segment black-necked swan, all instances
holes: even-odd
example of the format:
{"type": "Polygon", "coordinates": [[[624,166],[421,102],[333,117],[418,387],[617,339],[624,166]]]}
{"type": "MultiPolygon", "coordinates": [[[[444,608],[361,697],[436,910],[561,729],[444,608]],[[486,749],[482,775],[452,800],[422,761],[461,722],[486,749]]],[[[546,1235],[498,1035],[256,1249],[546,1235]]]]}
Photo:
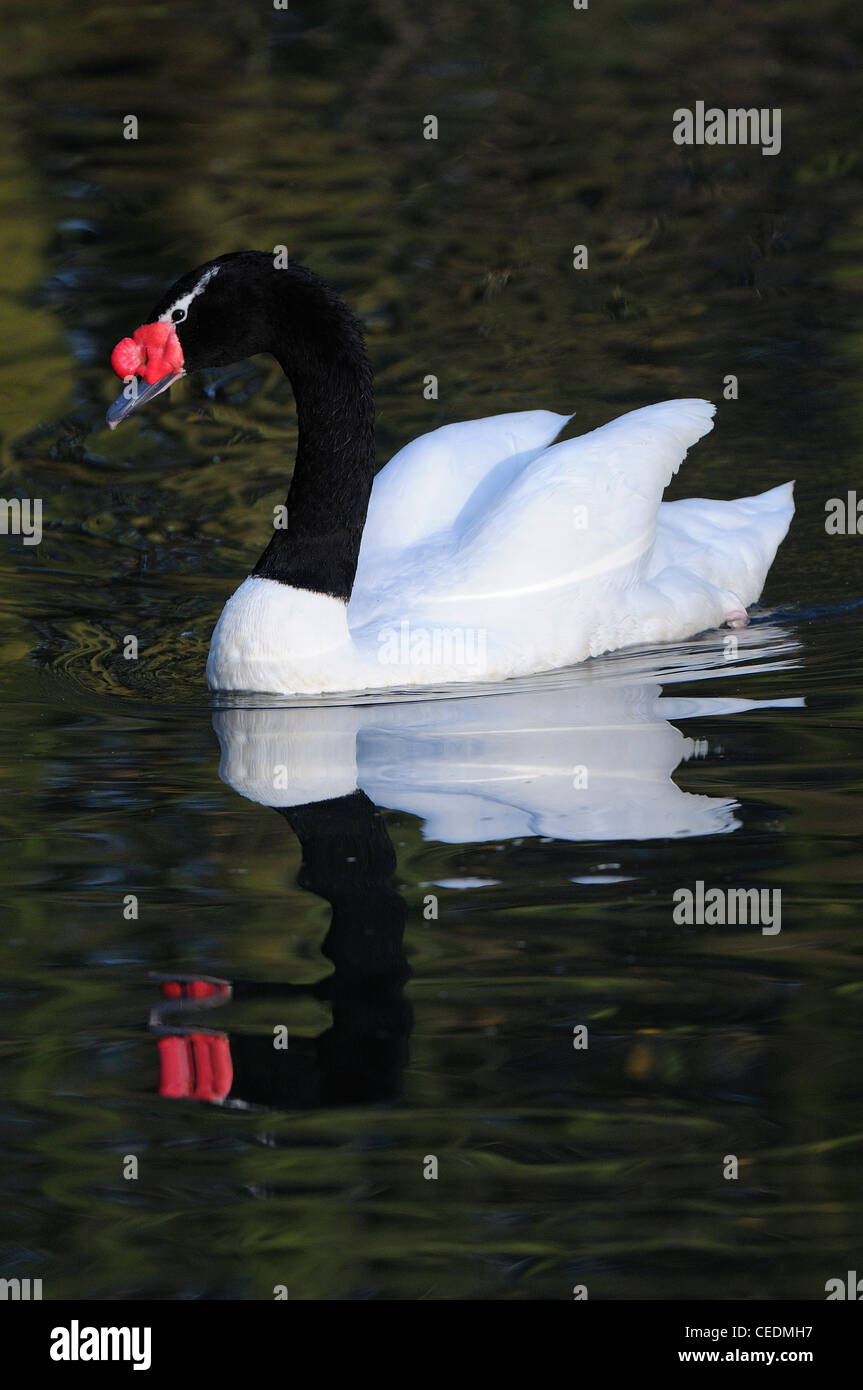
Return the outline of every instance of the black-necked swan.
{"type": "Polygon", "coordinates": [[[713,405],[701,399],[674,400],[636,409],[581,437],[552,443],[570,417],[539,409],[442,426],[404,447],[375,478],[373,377],[358,321],[333,289],[309,269],[260,251],[223,255],[184,275],[166,292],[145,324],[115,346],[111,364],[127,385],[106,416],[111,428],[184,375],[269,351],[290,378],[297,406],[298,442],[284,528],[277,528],[253,570],[227,602],[212,635],[207,680],[214,690],[272,693],[320,693],[500,679],[562,667],[625,646],[683,639],[724,624],[743,625],[793,515],[792,483],[735,501],[692,499],[662,503],[662,493],[692,445],[712,429],[713,405]]]}

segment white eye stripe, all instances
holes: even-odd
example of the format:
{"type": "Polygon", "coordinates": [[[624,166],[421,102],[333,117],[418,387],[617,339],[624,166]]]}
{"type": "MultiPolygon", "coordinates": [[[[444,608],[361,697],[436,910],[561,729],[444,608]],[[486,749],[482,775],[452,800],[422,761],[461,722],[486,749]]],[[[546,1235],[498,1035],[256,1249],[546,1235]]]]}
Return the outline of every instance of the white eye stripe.
{"type": "Polygon", "coordinates": [[[177,310],[182,310],[185,317],[192,302],[205,288],[209,282],[220,270],[221,266],[214,266],[204,274],[191,291],[177,300],[160,316],[158,321],[163,322],[170,321],[177,310]]]}

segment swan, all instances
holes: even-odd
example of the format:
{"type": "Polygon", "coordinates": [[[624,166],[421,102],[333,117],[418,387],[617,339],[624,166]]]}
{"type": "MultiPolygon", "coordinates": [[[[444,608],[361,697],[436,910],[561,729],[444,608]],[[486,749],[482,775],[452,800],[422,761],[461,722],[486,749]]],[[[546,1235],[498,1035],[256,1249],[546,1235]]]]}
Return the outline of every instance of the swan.
{"type": "Polygon", "coordinates": [[[703,399],[679,399],[636,409],[581,437],[553,442],[572,417],[536,409],[443,426],[409,443],[375,476],[372,375],[359,322],[334,290],[310,269],[255,250],[223,255],[182,276],[162,297],[147,322],[115,346],[110,361],[125,387],[106,415],[111,429],[189,372],[228,365],[259,352],[271,352],[291,382],[297,409],[298,445],[284,516],[251,573],[226,603],[212,635],[206,678],[213,691],[311,694],[492,681],[563,667],[627,646],[683,639],[723,625],[744,626],[793,515],[792,482],[734,502],[699,499],[662,502],[663,492],[691,447],[712,429],[714,406],[703,399]]]}

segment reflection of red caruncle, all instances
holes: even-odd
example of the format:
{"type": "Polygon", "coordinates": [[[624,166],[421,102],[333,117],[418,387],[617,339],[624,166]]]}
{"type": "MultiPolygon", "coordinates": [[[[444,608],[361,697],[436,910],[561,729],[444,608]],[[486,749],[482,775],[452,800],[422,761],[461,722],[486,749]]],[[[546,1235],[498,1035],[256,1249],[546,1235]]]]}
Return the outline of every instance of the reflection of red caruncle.
{"type": "Polygon", "coordinates": [[[183,368],[184,356],[173,323],[160,321],[144,325],[135,330],[133,337],[122,339],[115,347],[111,356],[111,365],[116,374],[122,378],[138,374],[149,384],[155,384],[166,376],[178,373],[183,368]]]}
{"type": "Polygon", "coordinates": [[[157,1044],[160,1062],[160,1095],[172,1098],[192,1098],[209,1101],[222,1101],[229,1093],[234,1080],[229,1038],[223,1034],[196,1033],[182,1036],[175,1035],[160,1037],[157,1044]]]}

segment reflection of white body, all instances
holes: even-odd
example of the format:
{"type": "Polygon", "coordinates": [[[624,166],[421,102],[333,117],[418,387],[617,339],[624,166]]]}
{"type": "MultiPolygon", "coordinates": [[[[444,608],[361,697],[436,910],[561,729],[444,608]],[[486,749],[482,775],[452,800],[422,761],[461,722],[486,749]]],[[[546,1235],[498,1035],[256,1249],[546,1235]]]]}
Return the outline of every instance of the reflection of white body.
{"type": "Polygon", "coordinates": [[[724,502],[694,498],[663,504],[661,496],[691,446],[712,428],[713,406],[702,400],[674,400],[630,412],[586,435],[551,445],[567,417],[537,410],[451,425],[424,435],[399,452],[374,480],[350,603],[257,576],[248,577],[226,604],[212,638],[207,680],[213,689],[300,693],[375,690],[505,678],[563,667],[621,647],[681,639],[722,625],[745,623],[745,609],[756,601],[793,512],[791,483],[753,497],[724,502]]]}
{"type": "Polygon", "coordinates": [[[570,840],[648,839],[726,832],[737,827],[733,800],[682,792],[670,778],[675,768],[699,749],[667,720],[732,714],[759,707],[762,702],[713,698],[663,698],[659,684],[630,677],[630,684],[603,679],[580,684],[534,681],[530,688],[475,696],[357,705],[324,704],[221,710],[213,718],[222,751],[220,777],[243,796],[269,806],[289,806],[345,795],[360,787],[378,806],[406,811],[423,819],[426,837],[451,844],[538,835],[570,840]]]}

